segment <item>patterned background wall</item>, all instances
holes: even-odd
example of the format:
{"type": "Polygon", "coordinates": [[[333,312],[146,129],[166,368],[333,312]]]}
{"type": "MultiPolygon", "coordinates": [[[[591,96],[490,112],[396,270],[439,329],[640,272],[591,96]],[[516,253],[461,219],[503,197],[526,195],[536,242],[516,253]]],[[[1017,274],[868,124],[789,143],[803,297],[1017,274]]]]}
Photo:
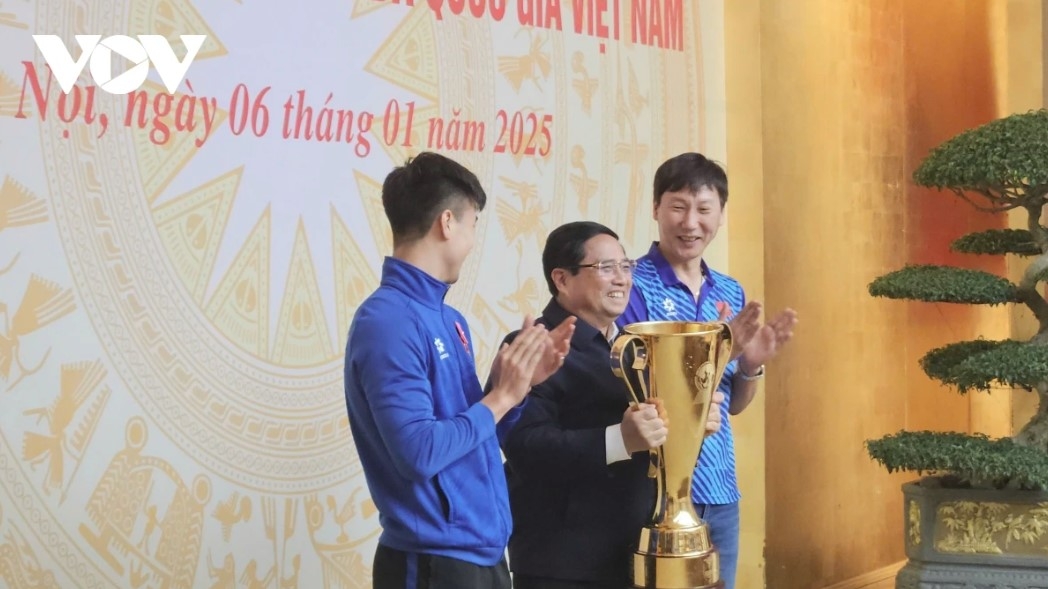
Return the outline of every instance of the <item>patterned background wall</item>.
{"type": "MultiPolygon", "coordinates": [[[[474,253],[449,298],[471,321],[481,367],[489,363],[498,340],[547,301],[539,257],[548,230],[571,219],[598,219],[619,231],[633,256],[642,254],[653,236],[649,187],[655,166],[671,154],[698,149],[724,161],[723,4],[685,0],[320,0],[296,4],[277,0],[5,0],[0,3],[0,587],[370,587],[370,561],[379,530],[349,432],[341,384],[344,337],[355,307],[376,285],[381,258],[392,249],[379,195],[383,176],[409,154],[435,148],[473,168],[490,194],[474,253]],[[94,66],[85,67],[75,90],[63,95],[32,38],[32,34],[58,34],[77,60],[76,34],[117,35],[163,34],[179,59],[186,53],[178,35],[207,35],[183,82],[170,95],[153,67],[141,89],[125,95],[108,94],[94,66]]],[[[725,268],[726,247],[719,244],[710,261],[725,268]]],[[[115,54],[114,73],[127,65],[115,54]]]]}

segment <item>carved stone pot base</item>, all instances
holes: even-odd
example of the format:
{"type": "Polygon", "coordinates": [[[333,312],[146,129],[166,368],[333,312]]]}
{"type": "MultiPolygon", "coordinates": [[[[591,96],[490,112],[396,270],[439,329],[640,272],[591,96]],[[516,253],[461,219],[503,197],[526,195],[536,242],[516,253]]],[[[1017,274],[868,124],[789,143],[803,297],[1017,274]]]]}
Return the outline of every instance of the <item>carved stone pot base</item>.
{"type": "Polygon", "coordinates": [[[948,565],[929,563],[916,563],[911,561],[901,569],[896,578],[896,589],[1048,589],[1048,570],[1024,569],[1015,568],[1001,569],[955,564],[948,565]]]}
{"type": "Polygon", "coordinates": [[[938,486],[936,478],[928,478],[903,485],[903,510],[907,563],[896,577],[896,589],[1048,589],[1048,493],[1008,490],[959,489],[938,486]]]}

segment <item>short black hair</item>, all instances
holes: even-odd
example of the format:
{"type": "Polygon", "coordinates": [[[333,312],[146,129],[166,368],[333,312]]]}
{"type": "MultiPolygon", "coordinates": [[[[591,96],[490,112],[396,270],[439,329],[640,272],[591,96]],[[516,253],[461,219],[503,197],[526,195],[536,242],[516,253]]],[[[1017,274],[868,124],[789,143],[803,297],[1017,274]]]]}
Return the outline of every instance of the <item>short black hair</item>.
{"type": "Polygon", "coordinates": [[[728,197],[728,185],[726,171],[717,163],[696,152],[686,152],[665,161],[656,171],[653,184],[654,202],[656,206],[660,204],[662,195],[668,192],[676,192],[686,189],[693,193],[697,193],[704,187],[715,190],[718,194],[722,207],[726,204],[728,197]]]}
{"type": "Polygon", "coordinates": [[[558,292],[551,275],[553,270],[559,268],[570,269],[573,275],[578,273],[577,265],[581,263],[586,254],[585,245],[592,238],[599,235],[608,235],[618,240],[619,236],[611,229],[599,223],[588,221],[578,221],[564,224],[554,229],[547,238],[542,255],[543,269],[548,288],[552,296],[556,296],[558,292]]]}
{"type": "Polygon", "coordinates": [[[464,166],[445,156],[432,152],[423,152],[406,161],[404,165],[397,167],[386,176],[382,188],[382,204],[392,231],[394,246],[420,239],[428,232],[440,211],[450,208],[459,219],[466,202],[472,203],[478,211],[483,211],[487,197],[476,175],[464,166]]]}

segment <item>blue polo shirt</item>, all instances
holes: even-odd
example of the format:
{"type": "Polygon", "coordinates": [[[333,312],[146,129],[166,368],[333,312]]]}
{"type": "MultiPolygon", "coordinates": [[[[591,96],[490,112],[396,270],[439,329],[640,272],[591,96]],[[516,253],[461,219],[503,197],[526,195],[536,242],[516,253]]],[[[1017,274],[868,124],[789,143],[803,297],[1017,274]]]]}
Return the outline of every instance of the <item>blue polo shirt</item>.
{"type": "MultiPolygon", "coordinates": [[[[620,328],[631,323],[653,320],[686,321],[717,321],[719,316],[716,303],[723,301],[730,305],[732,312],[729,320],[745,306],[745,296],[742,286],[730,276],[714,271],[703,260],[701,267],[705,280],[697,297],[677,276],[654,242],[646,255],[640,258],[633,276],[633,284],[627,308],[617,321],[620,328]]],[[[732,429],[728,409],[732,394],[732,380],[739,364],[736,359],[728,364],[717,388],[727,396],[721,407],[722,425],[718,432],[706,438],[692,481],[692,501],[697,504],[730,504],[741,498],[737,482],[732,429]]]]}

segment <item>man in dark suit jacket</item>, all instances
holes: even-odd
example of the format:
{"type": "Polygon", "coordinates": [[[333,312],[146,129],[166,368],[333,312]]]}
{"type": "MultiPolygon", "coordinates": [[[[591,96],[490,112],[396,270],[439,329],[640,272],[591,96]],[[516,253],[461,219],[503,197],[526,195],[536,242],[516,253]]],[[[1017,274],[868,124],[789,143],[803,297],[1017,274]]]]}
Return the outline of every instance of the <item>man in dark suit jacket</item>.
{"type": "Polygon", "coordinates": [[[626,309],[635,262],[628,258],[614,231],[595,222],[574,222],[559,227],[549,234],[543,253],[543,269],[552,298],[538,321],[552,327],[571,315],[578,317],[570,351],[564,365],[546,381],[532,389],[518,424],[508,434],[503,443],[514,527],[509,544],[509,561],[516,589],[622,589],[629,586],[630,562],[641,530],[652,514],[655,495],[654,480],[648,477],[649,449],[659,447],[666,439],[667,429],[658,406],[647,403],[631,408],[628,389],[611,371],[610,343],[618,333],[614,320],[626,309]]]}

